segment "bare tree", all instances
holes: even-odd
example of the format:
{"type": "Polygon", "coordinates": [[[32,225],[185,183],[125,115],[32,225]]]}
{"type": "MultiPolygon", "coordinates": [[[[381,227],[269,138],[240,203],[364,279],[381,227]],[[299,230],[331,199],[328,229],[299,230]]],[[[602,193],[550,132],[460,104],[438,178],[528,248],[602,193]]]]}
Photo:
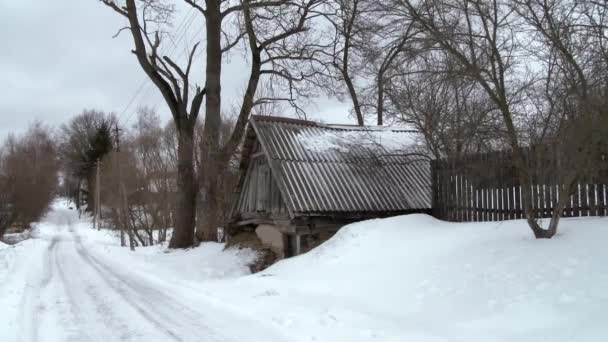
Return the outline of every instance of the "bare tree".
{"type": "Polygon", "coordinates": [[[322,52],[318,62],[322,67],[329,81],[327,87],[330,93],[341,97],[343,86],[347,87],[346,92],[351,100],[357,124],[361,126],[365,124],[365,119],[359,94],[360,90],[356,83],[355,75],[361,75],[356,69],[362,66],[361,46],[365,29],[362,21],[364,13],[368,11],[372,2],[365,0],[335,0],[327,2],[327,9],[324,14],[330,28],[325,34],[329,36],[326,47],[319,44],[322,52]]]}
{"type": "Polygon", "coordinates": [[[408,64],[397,67],[395,73],[391,75],[391,83],[387,92],[395,109],[391,114],[394,121],[412,125],[424,135],[429,149],[436,158],[458,159],[466,154],[484,152],[499,148],[503,130],[494,105],[477,83],[451,71],[451,63],[447,55],[434,51],[429,52],[419,52],[416,58],[412,58],[408,64]]]}
{"type": "MultiPolygon", "coordinates": [[[[531,185],[531,177],[522,148],[521,138],[517,129],[515,121],[516,113],[514,109],[523,91],[533,83],[532,79],[526,78],[516,62],[522,57],[515,52],[520,52],[517,34],[517,16],[508,4],[496,1],[468,0],[449,1],[439,0],[416,2],[405,0],[398,0],[394,4],[405,12],[408,20],[413,20],[434,46],[448,53],[460,67],[462,75],[476,81],[487,94],[501,114],[506,131],[506,139],[513,152],[515,166],[523,189],[529,189],[531,185]]],[[[551,238],[555,233],[538,225],[532,206],[530,191],[522,191],[527,221],[537,238],[551,238]]]]}
{"type": "Polygon", "coordinates": [[[288,67],[309,57],[303,36],[310,28],[307,23],[315,16],[315,9],[323,1],[317,0],[294,1],[280,0],[231,2],[219,0],[183,0],[196,11],[204,21],[205,87],[196,86],[191,99],[189,89],[192,82],[190,77],[199,44],[195,44],[190,51],[186,67],[180,67],[176,61],[165,55],[160,55],[160,47],[163,40],[162,27],[169,22],[174,6],[157,0],[100,0],[129,21],[128,29],[133,39],[135,47],[134,52],[142,69],[160,91],[172,113],[178,136],[177,212],[175,229],[170,246],[175,248],[191,246],[193,242],[196,197],[200,185],[205,215],[196,236],[202,240],[213,240],[218,221],[216,197],[219,190],[217,181],[240,143],[248,118],[255,103],[255,98],[260,78],[265,75],[286,81],[291,97],[295,89],[294,84],[313,76],[305,72],[295,73],[288,67]],[[222,120],[221,76],[223,57],[243,39],[251,62],[250,74],[233,131],[224,144],[219,143],[222,120]],[[205,110],[204,126],[201,148],[201,167],[197,178],[194,171],[193,144],[194,127],[204,100],[205,110]]]}
{"type": "Polygon", "coordinates": [[[55,196],[58,178],[58,165],[57,150],[49,129],[39,123],[34,123],[23,136],[18,137],[12,136],[7,139],[2,157],[0,175],[1,187],[0,192],[5,192],[2,197],[5,203],[3,207],[4,213],[0,214],[5,222],[0,225],[3,229],[9,224],[14,223],[18,224],[23,228],[28,228],[31,223],[40,219],[45,212],[55,196]]]}
{"type": "MultiPolygon", "coordinates": [[[[198,44],[194,45],[188,54],[188,59],[185,67],[180,67],[170,56],[161,56],[159,48],[163,37],[162,30],[164,25],[168,24],[173,10],[173,6],[160,1],[147,1],[127,0],[121,5],[118,1],[108,0],[101,1],[128,20],[128,29],[133,39],[134,47],[133,51],[141,67],[148,77],[161,93],[171,112],[177,130],[178,142],[178,168],[177,219],[170,246],[174,248],[190,247],[194,241],[195,206],[198,186],[195,173],[193,160],[194,146],[194,129],[206,92],[210,91],[211,95],[207,102],[213,102],[217,91],[213,84],[208,84],[210,89],[195,86],[194,94],[190,94],[190,74],[198,44]]],[[[215,47],[215,44],[209,44],[208,49],[215,47]]],[[[217,65],[213,64],[207,68],[212,68],[217,65]]]]}
{"type": "Polygon", "coordinates": [[[2,239],[5,232],[8,227],[9,227],[13,220],[12,194],[14,193],[8,176],[4,161],[4,151],[0,146],[0,240],[2,239]]]}
{"type": "Polygon", "coordinates": [[[557,205],[554,209],[548,229],[548,234],[555,234],[562,213],[581,180],[588,179],[595,175],[596,168],[607,151],[603,142],[608,129],[608,115],[606,94],[608,90],[608,38],[605,33],[608,5],[593,1],[551,0],[514,1],[513,8],[523,20],[533,38],[534,55],[543,63],[544,78],[535,95],[535,108],[537,120],[533,124],[533,135],[537,142],[557,145],[560,156],[560,165],[556,168],[554,176],[560,186],[557,205]]]}
{"type": "Polygon", "coordinates": [[[172,213],[175,202],[176,187],[174,182],[176,170],[172,150],[172,139],[171,131],[174,126],[170,125],[163,129],[160,124],[160,119],[152,109],[141,108],[137,122],[133,128],[133,136],[129,145],[139,175],[138,186],[134,193],[137,194],[129,204],[131,208],[132,223],[138,232],[141,228],[147,236],[147,241],[138,236],[143,246],[165,241],[167,228],[172,227],[172,213]]]}
{"type": "Polygon", "coordinates": [[[75,201],[78,208],[81,203],[81,191],[84,187],[89,193],[86,199],[89,210],[94,207],[92,192],[95,188],[94,176],[97,160],[102,158],[112,149],[111,142],[113,138],[111,128],[115,126],[117,120],[114,115],[94,110],[85,110],[67,123],[62,125],[57,135],[58,146],[64,181],[68,183],[71,190],[71,196],[75,201]]]}
{"type": "Polygon", "coordinates": [[[513,152],[513,161],[521,185],[526,219],[536,238],[550,238],[555,235],[562,210],[577,181],[590,169],[588,160],[595,159],[598,131],[591,122],[605,117],[602,97],[590,95],[604,93],[606,64],[601,61],[604,54],[603,6],[596,1],[546,0],[508,2],[471,0],[446,1],[442,0],[414,1],[396,0],[390,2],[406,23],[413,22],[429,43],[424,49],[445,53],[457,68],[452,68],[446,63],[437,72],[447,74],[455,72],[468,80],[475,82],[500,114],[506,143],[513,152]],[[568,139],[568,144],[562,144],[560,151],[564,165],[570,165],[566,174],[559,175],[560,190],[558,206],[554,209],[552,218],[546,230],[539,224],[532,206],[531,185],[537,174],[536,166],[528,161],[523,148],[540,143],[553,142],[568,139]],[[599,85],[591,90],[591,83],[599,85]],[[603,82],[589,81],[602,78],[603,82]]]}
{"type": "Polygon", "coordinates": [[[368,80],[365,90],[365,104],[369,112],[375,113],[377,125],[384,125],[386,117],[391,117],[393,107],[390,96],[387,96],[387,89],[390,85],[393,77],[399,75],[399,69],[406,65],[410,64],[420,51],[424,51],[425,40],[419,39],[421,31],[412,21],[405,18],[399,13],[394,11],[394,4],[390,1],[373,1],[369,10],[364,13],[362,21],[363,42],[360,47],[364,62],[364,67],[361,71],[368,80]]]}

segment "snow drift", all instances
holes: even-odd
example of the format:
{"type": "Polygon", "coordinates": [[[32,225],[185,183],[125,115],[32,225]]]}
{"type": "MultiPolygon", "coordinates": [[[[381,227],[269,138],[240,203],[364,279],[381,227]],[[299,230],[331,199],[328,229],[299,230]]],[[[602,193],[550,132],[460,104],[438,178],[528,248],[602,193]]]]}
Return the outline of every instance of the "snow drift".
{"type": "Polygon", "coordinates": [[[425,215],[410,215],[352,224],[339,231],[334,238],[307,254],[280,262],[261,274],[251,276],[231,285],[230,296],[243,302],[253,316],[263,317],[311,339],[322,341],[346,340],[351,341],[514,341],[600,341],[608,337],[604,318],[608,313],[608,247],[608,221],[604,218],[564,219],[558,235],[552,240],[535,240],[524,221],[458,224],[439,221],[425,215]]]}

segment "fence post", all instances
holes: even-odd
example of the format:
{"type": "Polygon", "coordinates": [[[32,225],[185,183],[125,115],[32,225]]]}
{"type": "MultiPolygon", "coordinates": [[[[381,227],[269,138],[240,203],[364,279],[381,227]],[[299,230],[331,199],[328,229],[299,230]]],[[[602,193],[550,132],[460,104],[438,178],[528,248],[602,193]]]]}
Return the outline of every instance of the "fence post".
{"type": "Polygon", "coordinates": [[[432,216],[436,218],[441,219],[439,212],[439,205],[440,207],[439,198],[439,193],[440,193],[437,180],[437,166],[438,160],[431,160],[431,186],[432,190],[431,207],[432,216]]]}

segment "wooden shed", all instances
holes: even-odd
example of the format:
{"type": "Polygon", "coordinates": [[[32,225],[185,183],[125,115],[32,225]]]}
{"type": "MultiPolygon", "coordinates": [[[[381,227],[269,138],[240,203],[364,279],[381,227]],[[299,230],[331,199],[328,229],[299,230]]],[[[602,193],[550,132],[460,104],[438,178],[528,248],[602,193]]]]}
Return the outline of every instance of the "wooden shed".
{"type": "Polygon", "coordinates": [[[403,129],[322,124],[316,122],[271,116],[253,116],[249,122],[240,163],[240,177],[236,190],[235,202],[230,214],[229,233],[233,235],[243,231],[254,231],[263,243],[269,246],[281,257],[288,257],[305,252],[329,238],[343,225],[359,220],[419,212],[430,212],[432,194],[430,159],[418,145],[419,133],[403,129]]]}

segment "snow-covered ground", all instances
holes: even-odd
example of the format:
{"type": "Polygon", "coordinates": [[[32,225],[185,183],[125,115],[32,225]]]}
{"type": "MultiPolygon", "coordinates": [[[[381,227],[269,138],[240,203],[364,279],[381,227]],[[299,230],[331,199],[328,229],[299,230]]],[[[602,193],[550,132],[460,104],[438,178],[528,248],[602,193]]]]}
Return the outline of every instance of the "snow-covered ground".
{"type": "Polygon", "coordinates": [[[606,341],[608,337],[608,218],[565,219],[560,227],[560,234],[551,240],[534,240],[523,221],[465,224],[445,223],[423,215],[412,215],[357,223],[344,228],[331,240],[307,254],[280,262],[262,273],[247,275],[247,265],[255,256],[249,251],[223,250],[223,245],[210,243],[191,250],[169,252],[160,246],[140,248],[135,252],[119,247],[117,238],[106,231],[94,231],[87,220],[78,220],[77,214],[58,202],[47,218],[37,226],[36,238],[11,246],[0,244],[0,341],[330,341],[606,341]]]}

